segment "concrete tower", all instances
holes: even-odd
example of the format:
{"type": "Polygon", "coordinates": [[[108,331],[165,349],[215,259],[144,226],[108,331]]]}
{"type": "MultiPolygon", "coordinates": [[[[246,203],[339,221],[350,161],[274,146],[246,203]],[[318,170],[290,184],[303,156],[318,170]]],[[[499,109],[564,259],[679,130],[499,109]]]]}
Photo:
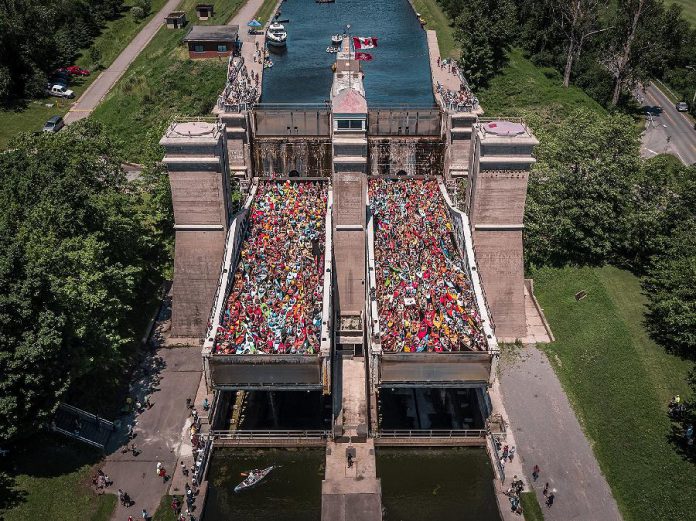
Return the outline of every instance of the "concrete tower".
{"type": "Polygon", "coordinates": [[[175,252],[171,336],[190,343],[197,343],[205,334],[207,325],[219,278],[230,214],[228,167],[225,131],[224,125],[218,122],[193,121],[189,122],[176,122],[170,125],[160,143],[165,149],[164,161],[169,173],[175,220],[175,252]]]}
{"type": "Polygon", "coordinates": [[[532,155],[533,147],[539,143],[522,122],[498,121],[478,122],[474,127],[474,148],[469,167],[469,182],[465,204],[473,232],[473,241],[477,261],[496,329],[496,336],[503,341],[512,341],[526,336],[526,322],[524,296],[524,275],[522,233],[528,177],[528,172],[535,161],[532,155]]]}

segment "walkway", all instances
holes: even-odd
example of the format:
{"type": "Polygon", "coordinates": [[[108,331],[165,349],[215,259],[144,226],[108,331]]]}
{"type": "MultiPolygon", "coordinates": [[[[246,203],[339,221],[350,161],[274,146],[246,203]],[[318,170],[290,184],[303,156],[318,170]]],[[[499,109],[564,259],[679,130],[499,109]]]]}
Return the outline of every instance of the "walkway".
{"type": "Polygon", "coordinates": [[[159,389],[151,395],[152,406],[137,417],[134,442],[141,453],[134,457],[130,452],[123,454],[119,449],[107,456],[102,469],[115,483],[107,490],[113,494],[120,488],[129,494],[134,503],[129,509],[118,504],[112,516],[112,521],[125,521],[131,514],[135,520],[141,518],[142,509],[146,509],[150,515],[154,514],[163,495],[167,493],[170,483],[164,483],[162,479],[156,476],[156,465],[158,461],[162,463],[168,474],[172,475],[190,423],[189,412],[186,408],[186,396],[194,399],[201,377],[200,349],[196,347],[185,347],[181,348],[160,348],[157,354],[165,361],[165,367],[159,375],[161,377],[159,389]]]}
{"type": "Polygon", "coordinates": [[[526,475],[526,482],[531,483],[532,468],[535,464],[540,466],[541,472],[539,480],[533,486],[542,507],[544,498],[541,492],[545,482],[550,482],[550,489],[556,489],[553,508],[544,508],[546,521],[613,521],[622,520],[617,505],[588,442],[557,377],[544,354],[534,346],[523,348],[519,359],[502,361],[500,382],[503,398],[517,443],[517,450],[526,475]]]}
{"type": "Polygon", "coordinates": [[[263,4],[263,0],[248,0],[244,5],[232,19],[229,24],[239,26],[239,30],[240,40],[242,41],[241,54],[244,59],[244,63],[250,73],[259,74],[259,86],[262,87],[263,83],[263,61],[254,62],[254,56],[256,52],[256,43],[259,49],[264,49],[265,43],[265,34],[262,30],[260,34],[248,34],[248,24],[255,16],[257,12],[263,4]]]}
{"type": "Polygon", "coordinates": [[[169,12],[174,11],[179,4],[181,0],[169,0],[162,8],[133,39],[114,61],[88,88],[73,105],[64,118],[66,125],[89,116],[120,78],[135,59],[143,50],[163,24],[164,18],[169,12]]]}

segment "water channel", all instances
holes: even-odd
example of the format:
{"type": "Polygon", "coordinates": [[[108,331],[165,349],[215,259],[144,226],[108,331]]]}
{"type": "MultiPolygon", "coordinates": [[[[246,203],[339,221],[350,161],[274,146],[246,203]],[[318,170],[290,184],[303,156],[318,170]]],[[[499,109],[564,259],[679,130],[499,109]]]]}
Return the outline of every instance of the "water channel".
{"type": "Polygon", "coordinates": [[[358,36],[374,36],[378,38],[378,47],[370,52],[374,58],[371,62],[363,62],[364,82],[368,103],[374,106],[404,104],[421,106],[433,104],[433,100],[426,36],[407,0],[338,0],[334,3],[317,3],[313,0],[288,0],[282,2],[280,20],[289,20],[286,27],[288,33],[287,50],[271,56],[274,66],[264,72],[262,102],[285,103],[321,103],[328,99],[332,80],[331,66],[335,61],[335,54],[326,53],[332,35],[343,32],[347,24],[351,25],[350,34],[358,36]]]}

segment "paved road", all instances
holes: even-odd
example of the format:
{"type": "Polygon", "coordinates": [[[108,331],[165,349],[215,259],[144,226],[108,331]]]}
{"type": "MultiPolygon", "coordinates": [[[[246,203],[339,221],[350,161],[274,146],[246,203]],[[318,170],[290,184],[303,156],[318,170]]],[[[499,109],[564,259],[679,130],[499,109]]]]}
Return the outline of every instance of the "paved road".
{"type": "Polygon", "coordinates": [[[134,38],[109,67],[104,71],[97,78],[75,103],[65,117],[66,125],[89,116],[91,113],[104,98],[133,61],[143,50],[164,22],[164,18],[169,12],[174,11],[181,0],[169,0],[164,6],[134,38]]]}
{"type": "Polygon", "coordinates": [[[676,156],[684,163],[688,165],[696,163],[696,130],[694,126],[694,120],[687,114],[678,112],[672,102],[666,97],[664,93],[653,84],[647,87],[642,101],[644,109],[655,114],[653,123],[648,122],[642,141],[641,153],[642,157],[651,157],[658,154],[667,152],[676,156]]]}
{"type": "Polygon", "coordinates": [[[588,442],[557,377],[544,354],[535,347],[526,347],[516,360],[502,360],[500,383],[504,402],[517,445],[517,449],[527,480],[535,490],[547,521],[618,521],[622,519],[615,501],[588,442]],[[550,489],[556,489],[554,505],[550,508],[544,507],[542,491],[545,482],[550,482],[550,489]],[[540,465],[541,475],[535,484],[531,478],[533,465],[540,465]]]}

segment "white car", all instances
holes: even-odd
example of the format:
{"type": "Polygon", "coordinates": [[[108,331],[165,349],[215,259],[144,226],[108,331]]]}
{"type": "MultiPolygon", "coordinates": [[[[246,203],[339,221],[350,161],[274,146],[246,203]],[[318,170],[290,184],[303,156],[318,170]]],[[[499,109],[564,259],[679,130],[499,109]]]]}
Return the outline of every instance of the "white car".
{"type": "Polygon", "coordinates": [[[682,112],[687,112],[688,110],[688,105],[686,102],[682,101],[677,103],[676,103],[675,107],[677,111],[682,112]]]}
{"type": "Polygon", "coordinates": [[[48,94],[52,96],[64,98],[74,98],[75,95],[73,91],[62,85],[55,84],[48,90],[48,94]]]}

